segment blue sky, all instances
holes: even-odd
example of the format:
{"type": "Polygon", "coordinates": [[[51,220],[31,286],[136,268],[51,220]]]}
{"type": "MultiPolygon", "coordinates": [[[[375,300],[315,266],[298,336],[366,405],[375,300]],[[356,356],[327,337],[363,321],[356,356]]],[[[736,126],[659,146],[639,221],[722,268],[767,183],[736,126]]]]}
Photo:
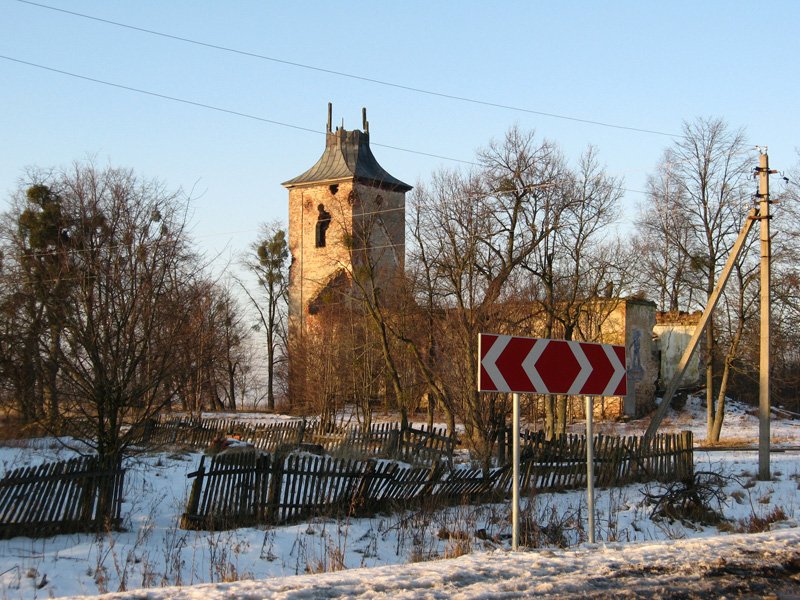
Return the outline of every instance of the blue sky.
{"type": "MultiPolygon", "coordinates": [[[[323,150],[327,102],[334,102],[334,123],[360,128],[360,107],[367,106],[372,142],[465,160],[515,123],[559,143],[573,162],[589,143],[596,145],[610,173],[624,177],[626,189],[640,190],[671,138],[447,99],[176,41],[10,0],[0,0],[0,55],[93,78],[315,130],[308,132],[131,92],[0,59],[0,197],[4,203],[26,166],[57,167],[92,156],[98,164],[133,168],[136,172],[194,192],[193,229],[196,239],[219,266],[254,240],[260,222],[287,219],[287,192],[279,184],[311,167],[323,150]]],[[[769,145],[771,166],[786,170],[797,163],[800,132],[798,81],[800,2],[613,2],[518,2],[454,1],[342,2],[133,0],[126,2],[40,0],[49,6],[279,59],[437,92],[550,113],[668,133],[680,133],[682,121],[700,116],[724,117],[732,127],[744,127],[753,144],[769,145]]],[[[464,167],[457,162],[375,146],[377,159],[391,174],[413,185],[439,167],[464,167]]],[[[632,190],[626,194],[627,221],[644,197],[632,190]]]]}

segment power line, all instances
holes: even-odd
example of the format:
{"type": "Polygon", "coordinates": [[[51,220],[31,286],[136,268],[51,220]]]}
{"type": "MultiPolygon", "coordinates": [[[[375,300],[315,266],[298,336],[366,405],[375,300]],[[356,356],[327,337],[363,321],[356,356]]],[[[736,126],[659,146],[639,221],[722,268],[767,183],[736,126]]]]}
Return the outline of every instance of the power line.
{"type": "Polygon", "coordinates": [[[675,138],[686,137],[678,134],[576,117],[493,102],[411,86],[335,70],[282,59],[252,52],[210,43],[93,16],[26,0],[16,0],[21,3],[82,18],[165,38],[226,52],[304,69],[333,75],[407,91],[472,104],[581,123],[616,129],[675,138]]]}
{"type": "MultiPolygon", "coordinates": [[[[150,91],[74,73],[4,55],[0,55],[2,59],[87,81],[103,85],[189,105],[249,119],[279,126],[316,134],[325,135],[323,131],[283,122],[195,101],[150,91]]],[[[461,159],[379,143],[371,142],[371,145],[384,148],[475,166],[479,166],[478,163],[461,159]]]]}
{"type": "MultiPolygon", "coordinates": [[[[232,115],[288,128],[316,134],[325,135],[325,132],[310,128],[283,122],[195,101],[176,97],[82,75],[11,57],[4,55],[0,55],[2,59],[87,81],[146,95],[232,115]]],[[[383,148],[465,164],[473,166],[482,166],[476,162],[385,144],[370,141],[370,145],[383,148]]],[[[645,194],[645,191],[626,188],[620,188],[624,191],[645,194]]],[[[531,186],[522,186],[526,188],[543,186],[541,184],[535,184],[531,186]]],[[[490,195],[498,192],[492,192],[487,195],[490,195]]],[[[27,0],[17,0],[23,2],[27,0]]]]}
{"type": "MultiPolygon", "coordinates": [[[[19,59],[4,55],[0,55],[0,59],[6,60],[87,81],[120,89],[193,106],[267,123],[279,126],[326,136],[326,132],[310,128],[283,122],[195,101],[176,97],[99,79],[19,59]]],[[[370,145],[383,148],[465,164],[472,166],[481,166],[480,164],[472,161],[385,144],[370,141],[370,145]]],[[[619,188],[623,191],[645,194],[648,192],[640,190],[625,188],[619,188]]],[[[524,187],[541,187],[542,183],[533,185],[524,187]]],[[[17,0],[25,3],[28,0],[17,0]]]]}

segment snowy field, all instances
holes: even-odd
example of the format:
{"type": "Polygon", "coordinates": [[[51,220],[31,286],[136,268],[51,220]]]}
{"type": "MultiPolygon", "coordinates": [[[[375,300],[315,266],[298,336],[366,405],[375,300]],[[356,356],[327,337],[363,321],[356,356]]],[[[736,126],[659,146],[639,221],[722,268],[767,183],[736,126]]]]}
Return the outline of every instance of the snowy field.
{"type": "MultiPolygon", "coordinates": [[[[732,593],[760,593],[759,583],[800,587],[790,576],[800,571],[798,491],[800,480],[799,452],[789,449],[800,445],[800,421],[774,418],[772,425],[773,441],[788,450],[771,455],[773,481],[757,482],[757,452],[747,451],[695,451],[696,471],[715,471],[726,477],[720,507],[727,521],[712,527],[652,518],[644,493],[657,491],[657,486],[640,484],[597,491],[597,544],[586,544],[586,491],[538,495],[525,500],[522,520],[533,525],[523,533],[522,543],[533,550],[510,553],[509,504],[457,507],[433,513],[419,512],[354,519],[320,519],[292,526],[212,532],[183,531],[177,527],[189,491],[186,475],[197,467],[199,452],[173,452],[144,455],[128,463],[122,514],[126,531],[101,537],[79,534],[42,539],[16,538],[0,542],[0,598],[94,597],[112,591],[115,598],[271,598],[370,597],[425,598],[476,597],[496,598],[532,595],[608,595],[611,591],[668,597],[682,588],[689,595],[702,592],[700,579],[714,583],[717,592],[730,582],[732,593]],[[767,527],[767,533],[741,535],[767,527]],[[751,588],[734,587],[746,579],[751,588]]],[[[0,447],[0,474],[20,466],[70,457],[72,453],[54,439],[37,439],[0,447]]],[[[722,436],[751,446],[757,443],[757,418],[742,406],[732,405],[722,436]]],[[[670,414],[663,430],[692,429],[700,443],[704,436],[704,409],[699,400],[690,400],[683,412],[670,414]]],[[[620,434],[642,433],[646,421],[614,425],[620,434]]],[[[606,434],[614,430],[610,424],[600,424],[606,434]]]]}

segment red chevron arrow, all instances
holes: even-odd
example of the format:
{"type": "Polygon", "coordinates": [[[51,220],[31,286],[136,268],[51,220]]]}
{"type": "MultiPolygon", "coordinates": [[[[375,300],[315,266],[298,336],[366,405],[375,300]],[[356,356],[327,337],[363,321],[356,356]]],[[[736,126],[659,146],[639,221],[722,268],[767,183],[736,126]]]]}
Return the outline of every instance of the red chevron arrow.
{"type": "Polygon", "coordinates": [[[493,334],[479,334],[480,364],[478,387],[480,391],[607,396],[626,395],[625,347],[611,345],[559,340],[551,340],[493,334]]]}

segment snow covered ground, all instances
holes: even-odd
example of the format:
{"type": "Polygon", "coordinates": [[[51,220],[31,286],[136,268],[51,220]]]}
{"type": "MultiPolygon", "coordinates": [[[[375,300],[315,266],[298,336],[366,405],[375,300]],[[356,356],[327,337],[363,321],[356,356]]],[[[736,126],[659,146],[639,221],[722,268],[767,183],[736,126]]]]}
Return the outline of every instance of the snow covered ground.
{"type": "Polygon", "coordinates": [[[585,545],[575,550],[549,550],[517,553],[498,550],[487,553],[477,553],[450,560],[422,563],[401,567],[387,567],[224,584],[106,594],[103,599],[152,600],[280,599],[307,600],[326,598],[391,598],[402,599],[502,598],[629,597],[665,598],[742,597],[797,597],[800,586],[797,546],[800,541],[800,530],[795,528],[762,534],[739,535],[672,542],[585,545]]]}
{"type": "MultiPolygon", "coordinates": [[[[697,594],[703,579],[738,590],[759,594],[759,576],[768,584],[800,586],[791,576],[800,564],[797,496],[800,466],[796,450],[772,454],[773,481],[756,481],[757,453],[749,451],[695,452],[696,470],[712,470],[727,476],[721,508],[727,521],[718,526],[651,520],[644,493],[655,486],[635,485],[597,491],[597,545],[586,545],[586,492],[541,494],[527,500],[522,519],[537,524],[522,541],[536,550],[510,553],[509,504],[458,507],[434,513],[409,513],[358,519],[322,520],[278,528],[245,528],[222,532],[189,532],[177,527],[188,493],[187,475],[198,465],[199,453],[178,452],[144,455],[128,464],[123,509],[126,531],[99,538],[81,533],[44,539],[16,538],[0,542],[0,599],[88,596],[128,589],[113,598],[254,598],[385,597],[517,597],[536,593],[555,596],[579,593],[590,596],[648,585],[640,593],[664,595],[664,590],[686,589],[697,594]],[[738,535],[775,519],[768,534],[738,535]],[[734,587],[746,579],[754,588],[734,587]]],[[[70,456],[70,452],[50,438],[0,447],[0,474],[16,467],[70,456]]],[[[722,434],[753,446],[757,439],[757,420],[745,407],[733,405],[722,434]]],[[[704,410],[699,400],[690,400],[683,412],[669,414],[666,430],[693,429],[700,440],[704,437],[704,410]]],[[[777,445],[800,445],[800,422],[775,418],[771,429],[777,445]]],[[[624,435],[643,431],[646,421],[615,425],[624,435]]]]}

